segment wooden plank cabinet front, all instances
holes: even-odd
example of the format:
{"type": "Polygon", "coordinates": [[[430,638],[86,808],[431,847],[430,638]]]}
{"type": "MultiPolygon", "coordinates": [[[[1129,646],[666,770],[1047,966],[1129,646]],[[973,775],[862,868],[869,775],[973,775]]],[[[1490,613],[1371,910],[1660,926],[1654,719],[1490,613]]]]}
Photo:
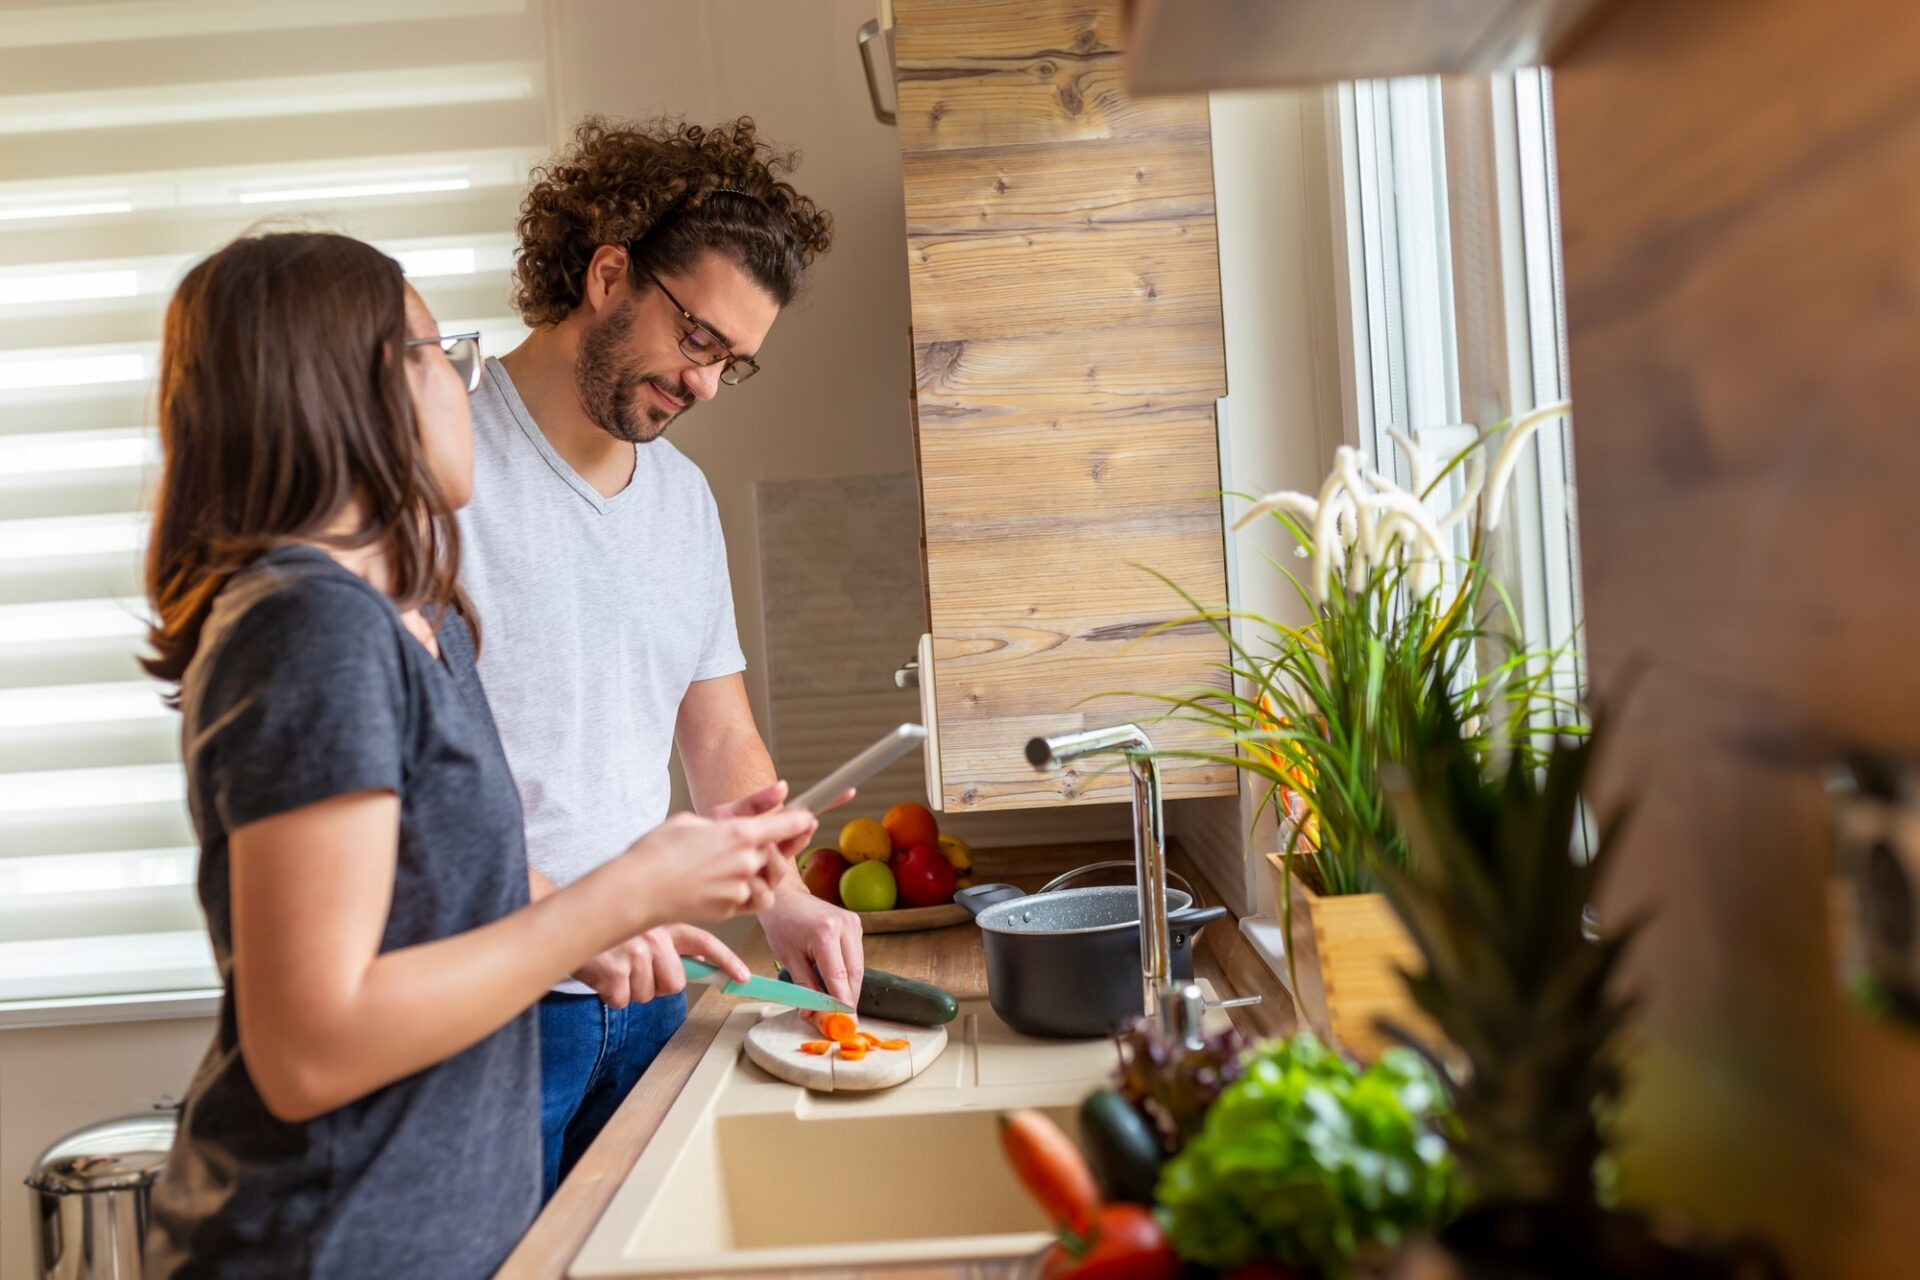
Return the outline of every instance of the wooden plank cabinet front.
{"type": "MultiPolygon", "coordinates": [[[[921,671],[937,737],[936,802],[953,811],[1125,800],[1125,769],[1037,773],[1022,756],[1028,737],[1135,719],[1163,746],[1208,743],[1192,726],[1153,722],[1160,705],[1109,691],[1185,691],[1225,684],[1226,643],[1201,623],[1152,634],[1187,610],[1154,569],[1209,605],[1226,602],[1216,401],[1226,391],[1207,103],[1203,98],[1134,100],[1124,91],[1120,0],[894,0],[894,39],[912,298],[917,438],[933,669],[921,671]]],[[[1234,794],[1233,769],[1182,760],[1164,771],[1168,798],[1234,794]]]]}

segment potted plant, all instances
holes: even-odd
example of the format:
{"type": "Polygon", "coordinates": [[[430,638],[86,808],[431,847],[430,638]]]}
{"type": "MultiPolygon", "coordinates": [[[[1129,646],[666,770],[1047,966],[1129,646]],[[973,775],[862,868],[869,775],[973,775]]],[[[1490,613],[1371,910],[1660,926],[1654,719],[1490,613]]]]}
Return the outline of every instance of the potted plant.
{"type": "Polygon", "coordinates": [[[1268,516],[1283,525],[1305,570],[1271,560],[1303,604],[1307,620],[1294,624],[1242,610],[1208,607],[1159,574],[1194,610],[1166,627],[1205,622],[1229,645],[1229,688],[1147,696],[1169,704],[1168,717],[1208,726],[1219,745],[1165,752],[1231,765],[1260,780],[1264,790],[1256,817],[1271,811],[1279,821],[1282,848],[1268,856],[1287,947],[1290,985],[1308,1025],[1364,1059],[1388,1044],[1376,1028],[1381,1017],[1417,1018],[1396,975],[1416,954],[1379,891],[1380,869],[1408,870],[1414,857],[1377,783],[1377,769],[1407,749],[1411,717],[1441,699],[1485,750],[1497,729],[1523,744],[1558,703],[1549,684],[1555,653],[1523,648],[1516,619],[1484,562],[1520,452],[1535,431],[1568,410],[1555,403],[1494,429],[1438,469],[1411,440],[1395,431],[1411,479],[1407,488],[1368,468],[1357,451],[1344,446],[1319,493],[1279,492],[1257,499],[1234,527],[1268,516]],[[1259,641],[1242,640],[1235,623],[1262,632],[1259,641]]]}
{"type": "Polygon", "coordinates": [[[1521,752],[1512,752],[1502,768],[1487,770],[1481,742],[1464,730],[1443,698],[1414,716],[1415,739],[1404,763],[1384,770],[1384,787],[1417,858],[1380,872],[1385,891],[1422,961],[1407,979],[1412,998],[1448,1047],[1399,1027],[1394,1035],[1422,1054],[1450,1085],[1459,1129],[1450,1142],[1476,1204],[1403,1261],[1398,1280],[1593,1278],[1597,1280],[1768,1280],[1784,1273],[1760,1245],[1707,1246],[1606,1203],[1609,1129],[1624,1081],[1623,1037],[1633,1012],[1632,996],[1620,990],[1618,969],[1639,924],[1630,919],[1600,931],[1589,910],[1614,859],[1622,815],[1602,821],[1590,856],[1578,851],[1583,792],[1601,734],[1559,740],[1539,768],[1521,752]]]}

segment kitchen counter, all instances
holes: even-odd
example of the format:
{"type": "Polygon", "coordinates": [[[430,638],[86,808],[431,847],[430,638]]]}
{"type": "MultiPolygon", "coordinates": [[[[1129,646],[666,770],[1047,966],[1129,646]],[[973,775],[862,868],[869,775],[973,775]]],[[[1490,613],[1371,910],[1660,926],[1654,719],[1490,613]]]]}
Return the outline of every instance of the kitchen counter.
{"type": "MultiPolygon", "coordinates": [[[[497,1275],[507,1280],[554,1280],[561,1277],[652,1137],[738,1000],[698,985],[689,990],[689,1017],[572,1172],[497,1275]]],[[[1236,1023],[1253,1035],[1280,1035],[1296,1025],[1292,1001],[1271,971],[1253,951],[1230,916],[1201,931],[1195,957],[1196,977],[1208,980],[1222,997],[1263,994],[1263,1004],[1231,1011],[1236,1023]]],[[[868,966],[941,985],[961,998],[985,996],[987,983],[983,947],[971,923],[939,930],[868,937],[865,946],[868,966]]],[[[1132,858],[1128,844],[979,850],[977,880],[1007,881],[1034,890],[1062,871],[1099,860],[1132,858]]],[[[815,1280],[837,1277],[1010,1278],[1025,1272],[1024,1258],[997,1262],[805,1272],[815,1280]]],[[[1193,882],[1206,903],[1222,899],[1177,848],[1171,851],[1170,864],[1193,882]]],[[[771,973],[775,965],[758,931],[740,955],[757,973],[771,973]]]]}

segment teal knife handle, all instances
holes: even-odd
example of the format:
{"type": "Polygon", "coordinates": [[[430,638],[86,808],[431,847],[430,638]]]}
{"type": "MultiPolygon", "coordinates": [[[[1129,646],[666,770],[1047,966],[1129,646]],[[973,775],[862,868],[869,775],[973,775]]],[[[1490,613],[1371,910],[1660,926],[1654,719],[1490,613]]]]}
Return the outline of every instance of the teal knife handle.
{"type": "Polygon", "coordinates": [[[682,965],[688,981],[704,981],[712,978],[720,972],[715,966],[693,958],[681,957],[682,965]]]}

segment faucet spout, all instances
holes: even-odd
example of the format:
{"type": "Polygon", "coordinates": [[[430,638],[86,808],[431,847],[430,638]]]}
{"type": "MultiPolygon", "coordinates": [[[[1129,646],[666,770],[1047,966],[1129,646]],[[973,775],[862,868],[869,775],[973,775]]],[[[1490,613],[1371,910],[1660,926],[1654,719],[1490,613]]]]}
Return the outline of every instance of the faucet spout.
{"type": "Polygon", "coordinates": [[[1143,1016],[1153,1017],[1160,1013],[1161,992],[1171,984],[1171,943],[1166,907],[1166,852],[1160,778],[1150,739],[1139,726],[1129,723],[1029,740],[1025,750],[1029,762],[1040,769],[1101,753],[1120,752],[1126,757],[1131,774],[1136,882],[1138,895],[1143,1016]]]}

